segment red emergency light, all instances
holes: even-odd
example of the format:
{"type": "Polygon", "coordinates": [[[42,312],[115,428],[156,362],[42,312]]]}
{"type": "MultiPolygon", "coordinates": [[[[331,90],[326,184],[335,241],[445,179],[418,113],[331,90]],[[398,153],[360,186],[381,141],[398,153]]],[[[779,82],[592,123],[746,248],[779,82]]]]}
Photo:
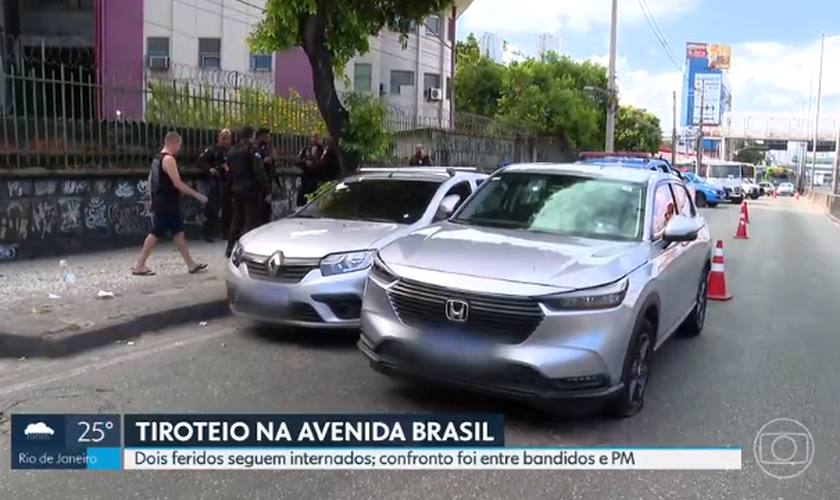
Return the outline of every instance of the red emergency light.
{"type": "Polygon", "coordinates": [[[622,157],[627,158],[634,158],[651,159],[652,157],[651,153],[638,152],[625,152],[621,151],[615,152],[600,152],[588,151],[586,152],[581,152],[580,157],[585,159],[608,158],[618,158],[622,157]]]}

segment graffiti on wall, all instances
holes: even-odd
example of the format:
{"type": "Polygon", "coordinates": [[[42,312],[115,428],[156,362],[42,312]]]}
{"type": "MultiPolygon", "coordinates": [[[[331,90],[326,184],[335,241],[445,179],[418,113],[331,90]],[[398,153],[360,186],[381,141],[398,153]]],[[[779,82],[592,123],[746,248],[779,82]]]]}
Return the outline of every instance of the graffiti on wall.
{"type": "MultiPolygon", "coordinates": [[[[151,228],[152,214],[150,185],[147,178],[92,179],[0,179],[0,263],[31,256],[33,248],[67,248],[63,242],[71,242],[76,247],[89,241],[97,241],[100,246],[119,241],[140,241],[151,228]]],[[[283,179],[282,187],[276,190],[272,204],[272,219],[282,218],[294,210],[299,179],[283,179]]],[[[182,203],[182,217],[187,231],[191,232],[203,225],[205,218],[205,207],[192,197],[184,197],[182,203]]],[[[203,180],[186,180],[199,193],[207,195],[210,186],[203,180]]]]}

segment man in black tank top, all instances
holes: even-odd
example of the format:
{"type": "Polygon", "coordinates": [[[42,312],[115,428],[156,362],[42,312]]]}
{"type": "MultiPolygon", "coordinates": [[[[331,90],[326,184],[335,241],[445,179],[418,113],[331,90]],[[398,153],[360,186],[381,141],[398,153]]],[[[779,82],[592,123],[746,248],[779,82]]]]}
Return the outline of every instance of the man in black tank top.
{"type": "Polygon", "coordinates": [[[206,268],[207,264],[194,262],[186,245],[181,214],[181,195],[193,196],[203,204],[207,203],[207,197],[190,188],[181,178],[175,157],[181,146],[181,137],[175,132],[170,132],[165,135],[164,146],[152,162],[149,175],[153,224],[152,230],[145,240],[140,254],[132,270],[134,275],[147,276],[156,274],[146,266],[146,262],[158,240],[170,233],[187,266],[189,273],[194,274],[206,268]]]}

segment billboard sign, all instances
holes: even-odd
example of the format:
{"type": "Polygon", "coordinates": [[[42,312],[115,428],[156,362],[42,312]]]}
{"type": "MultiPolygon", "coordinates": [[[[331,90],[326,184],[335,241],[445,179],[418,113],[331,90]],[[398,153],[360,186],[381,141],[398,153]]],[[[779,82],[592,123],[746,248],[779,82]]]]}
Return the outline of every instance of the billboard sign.
{"type": "Polygon", "coordinates": [[[708,46],[708,66],[710,69],[723,70],[729,70],[731,66],[731,46],[720,44],[712,44],[708,46]]]}
{"type": "Polygon", "coordinates": [[[708,59],[707,43],[692,42],[686,42],[686,59],[708,59]]]}
{"type": "Polygon", "coordinates": [[[720,73],[699,73],[694,75],[694,93],[692,119],[694,125],[701,123],[701,115],[703,125],[719,125],[721,118],[722,76],[720,73]],[[702,116],[701,113],[701,99],[703,102],[702,116]]]}

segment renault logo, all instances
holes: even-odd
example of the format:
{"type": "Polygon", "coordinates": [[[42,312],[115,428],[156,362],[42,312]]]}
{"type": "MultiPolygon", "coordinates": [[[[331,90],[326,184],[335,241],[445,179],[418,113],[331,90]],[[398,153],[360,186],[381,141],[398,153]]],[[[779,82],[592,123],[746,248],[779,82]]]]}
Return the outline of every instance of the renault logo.
{"type": "Polygon", "coordinates": [[[453,322],[461,323],[466,322],[469,316],[469,305],[466,301],[454,299],[450,299],[446,301],[445,308],[445,314],[447,319],[453,322]]]}
{"type": "Polygon", "coordinates": [[[279,273],[283,266],[284,262],[284,257],[283,253],[278,251],[273,254],[269,259],[267,263],[267,267],[269,275],[276,277],[279,273]]]}

